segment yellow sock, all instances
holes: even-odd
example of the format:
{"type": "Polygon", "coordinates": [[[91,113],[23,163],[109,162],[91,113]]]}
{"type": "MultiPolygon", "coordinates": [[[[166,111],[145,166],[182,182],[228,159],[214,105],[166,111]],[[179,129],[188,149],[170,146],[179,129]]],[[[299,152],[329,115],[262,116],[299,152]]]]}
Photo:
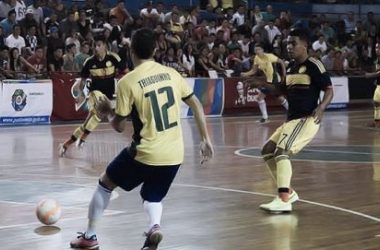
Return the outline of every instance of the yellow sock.
{"type": "Polygon", "coordinates": [[[380,106],[375,106],[374,109],[374,120],[376,121],[380,121],[380,106]]]}
{"type": "Polygon", "coordinates": [[[84,130],[86,130],[90,132],[92,132],[98,125],[101,121],[101,120],[97,115],[93,115],[88,121],[88,122],[84,124],[84,130]]]}
{"type": "Polygon", "coordinates": [[[263,155],[263,158],[267,167],[268,168],[273,179],[276,184],[277,182],[277,170],[276,161],[273,153],[269,153],[271,154],[267,154],[263,155]]]}
{"type": "Polygon", "coordinates": [[[280,155],[275,158],[277,165],[277,184],[278,188],[290,188],[291,179],[292,175],[292,168],[291,163],[288,156],[286,155],[280,155]]]}

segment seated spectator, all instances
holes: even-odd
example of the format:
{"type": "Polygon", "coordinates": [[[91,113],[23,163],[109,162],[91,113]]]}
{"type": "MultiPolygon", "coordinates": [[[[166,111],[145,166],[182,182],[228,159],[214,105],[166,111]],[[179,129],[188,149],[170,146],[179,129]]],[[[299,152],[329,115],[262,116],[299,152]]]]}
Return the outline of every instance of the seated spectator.
{"type": "Polygon", "coordinates": [[[65,45],[63,40],[59,37],[58,32],[58,28],[54,26],[50,28],[50,34],[47,39],[47,55],[48,57],[53,55],[56,47],[61,47],[62,49],[65,45]]]}
{"type": "Polygon", "coordinates": [[[254,10],[249,13],[251,13],[251,17],[250,17],[253,24],[257,24],[263,20],[263,16],[261,12],[260,13],[260,8],[257,4],[254,8],[254,10]]]}
{"type": "Polygon", "coordinates": [[[203,77],[208,75],[208,71],[212,70],[212,68],[208,58],[209,51],[207,47],[203,47],[200,49],[200,53],[198,59],[196,60],[195,67],[195,72],[197,76],[201,76],[203,77]]]}
{"type": "Polygon", "coordinates": [[[64,40],[68,37],[69,37],[72,32],[72,31],[79,32],[79,28],[75,20],[75,15],[73,11],[69,11],[66,18],[60,22],[59,27],[60,34],[62,39],[64,40]]]}
{"type": "Polygon", "coordinates": [[[374,68],[373,70],[374,66],[373,59],[369,57],[368,49],[365,46],[362,51],[362,54],[359,60],[359,65],[358,65],[360,70],[366,72],[373,72],[374,68]]]}
{"type": "Polygon", "coordinates": [[[104,25],[105,23],[104,18],[104,14],[102,12],[99,12],[95,13],[94,19],[92,23],[91,24],[91,30],[94,35],[101,35],[104,29],[104,25]]]}
{"type": "Polygon", "coordinates": [[[25,71],[22,70],[27,69],[33,71],[31,72],[38,73],[38,71],[26,60],[21,56],[18,48],[16,47],[15,47],[10,50],[9,57],[9,61],[7,65],[7,69],[9,73],[10,78],[15,79],[25,79],[26,77],[25,71]]]}
{"type": "Polygon", "coordinates": [[[218,72],[221,72],[226,69],[222,67],[221,67],[219,63],[220,57],[221,57],[220,55],[219,46],[214,46],[208,56],[210,67],[211,65],[212,69],[218,72]]]}
{"type": "Polygon", "coordinates": [[[132,24],[134,20],[128,11],[125,7],[125,1],[123,0],[118,0],[117,6],[113,8],[109,11],[109,16],[113,15],[116,16],[116,21],[118,25],[122,25],[123,26],[128,24],[132,24]]]}
{"type": "Polygon", "coordinates": [[[178,71],[178,72],[182,74],[185,73],[185,68],[178,58],[177,59],[175,48],[173,47],[169,47],[167,51],[167,53],[162,59],[162,64],[165,66],[170,67],[178,71]]]}
{"type": "Polygon", "coordinates": [[[74,51],[75,55],[79,53],[80,43],[80,33],[79,33],[74,30],[72,30],[70,36],[66,38],[65,43],[66,46],[70,44],[74,44],[76,49],[77,47],[78,49],[78,51],[74,51]]]}
{"type": "Polygon", "coordinates": [[[240,76],[240,75],[243,70],[243,61],[241,55],[241,49],[239,48],[235,48],[231,54],[227,57],[227,65],[228,69],[230,69],[234,71],[235,72],[231,75],[234,76],[240,76]]]}
{"type": "Polygon", "coordinates": [[[19,52],[20,51],[23,51],[26,45],[25,43],[25,39],[20,35],[21,31],[21,29],[19,25],[17,24],[13,26],[13,29],[12,34],[9,35],[6,39],[5,43],[8,48],[17,48],[19,52]]]}
{"type": "MultiPolygon", "coordinates": [[[[67,14],[67,10],[65,6],[62,2],[62,0],[58,0],[54,1],[56,2],[54,6],[53,13],[54,11],[57,15],[57,19],[59,23],[60,22],[65,18],[68,13],[67,14]]],[[[73,14],[74,16],[74,13],[73,14]]]]}
{"type": "Polygon", "coordinates": [[[196,41],[201,41],[203,37],[208,36],[209,33],[208,32],[207,28],[206,28],[208,23],[207,20],[202,20],[201,24],[196,28],[194,33],[194,37],[196,41]]]}
{"type": "Polygon", "coordinates": [[[156,9],[154,8],[153,7],[153,3],[152,1],[148,1],[146,5],[146,8],[144,8],[140,11],[140,15],[143,20],[143,23],[145,27],[153,28],[158,23],[159,19],[159,15],[156,9]]]}
{"type": "Polygon", "coordinates": [[[217,34],[219,31],[223,31],[223,38],[224,42],[228,43],[230,41],[231,37],[230,38],[231,34],[231,31],[228,20],[227,19],[223,19],[222,24],[222,25],[217,28],[217,34]]]}
{"type": "Polygon", "coordinates": [[[25,45],[26,50],[26,54],[29,56],[34,54],[37,47],[41,45],[41,42],[39,42],[37,37],[36,35],[37,31],[37,27],[35,26],[30,26],[29,29],[25,38],[25,42],[26,46],[25,45]]]}
{"type": "Polygon", "coordinates": [[[0,47],[0,80],[4,80],[4,79],[12,77],[8,74],[7,67],[7,66],[9,58],[9,50],[7,46],[3,45],[4,46],[0,47]]]}
{"type": "Polygon", "coordinates": [[[207,45],[210,51],[214,46],[216,44],[214,43],[215,41],[215,35],[213,32],[211,35],[210,33],[208,37],[207,38],[207,45]]]}
{"type": "Polygon", "coordinates": [[[327,46],[324,35],[320,34],[322,35],[319,35],[318,41],[317,39],[312,45],[312,47],[314,51],[321,50],[322,54],[323,53],[327,50],[327,46]]]}
{"type": "Polygon", "coordinates": [[[33,78],[46,78],[47,76],[47,62],[43,52],[43,48],[40,46],[39,46],[35,48],[35,53],[27,59],[27,62],[33,66],[34,70],[28,68],[28,77],[33,78]],[[37,73],[34,72],[37,71],[37,73]]]}
{"type": "Polygon", "coordinates": [[[18,24],[20,25],[21,29],[21,33],[20,35],[24,37],[27,35],[27,31],[28,31],[30,27],[35,26],[35,27],[39,27],[39,24],[34,18],[33,12],[34,13],[32,9],[28,9],[25,16],[18,24]]]}
{"type": "Polygon", "coordinates": [[[321,60],[324,65],[326,70],[328,71],[332,71],[334,68],[334,63],[335,53],[332,49],[328,49],[326,52],[326,53],[322,58],[321,60]]]}
{"type": "Polygon", "coordinates": [[[49,72],[62,72],[63,70],[63,61],[62,54],[63,56],[63,51],[62,47],[56,47],[54,50],[54,51],[53,55],[48,58],[48,68],[49,72]]]}
{"type": "Polygon", "coordinates": [[[79,17],[77,21],[77,25],[79,30],[78,30],[81,36],[81,37],[85,37],[86,34],[91,30],[90,27],[90,19],[89,21],[86,17],[86,12],[83,10],[81,10],[79,14],[79,17]]]}
{"type": "Polygon", "coordinates": [[[182,57],[182,61],[186,71],[189,77],[194,77],[195,75],[195,60],[193,54],[193,46],[189,44],[185,44],[184,48],[183,49],[184,52],[182,57]]]}
{"type": "Polygon", "coordinates": [[[269,24],[265,26],[266,31],[267,29],[268,36],[268,40],[269,44],[273,44],[272,43],[274,39],[277,35],[281,35],[281,33],[279,29],[274,24],[274,20],[271,20],[267,23],[269,24]]]}
{"type": "Polygon", "coordinates": [[[231,41],[228,43],[227,48],[231,51],[235,50],[236,49],[240,49],[241,51],[241,45],[238,41],[239,37],[237,33],[233,33],[232,36],[231,41]]]}
{"type": "Polygon", "coordinates": [[[49,17],[45,19],[43,28],[42,33],[45,35],[49,35],[52,27],[56,27],[58,31],[59,27],[59,25],[57,17],[57,14],[54,12],[52,12],[49,17]]]}
{"type": "Polygon", "coordinates": [[[88,43],[87,42],[83,42],[81,45],[81,49],[79,54],[75,55],[74,60],[76,67],[79,72],[81,72],[84,63],[86,59],[90,57],[89,53],[90,49],[90,47],[88,43]]]}
{"type": "Polygon", "coordinates": [[[5,45],[5,38],[3,34],[3,29],[0,25],[0,48],[3,48],[5,45]]]}
{"type": "Polygon", "coordinates": [[[63,71],[68,72],[75,72],[77,71],[75,62],[74,61],[74,57],[76,53],[76,45],[73,43],[66,45],[66,51],[62,58],[63,60],[63,66],[62,64],[63,71]]]}

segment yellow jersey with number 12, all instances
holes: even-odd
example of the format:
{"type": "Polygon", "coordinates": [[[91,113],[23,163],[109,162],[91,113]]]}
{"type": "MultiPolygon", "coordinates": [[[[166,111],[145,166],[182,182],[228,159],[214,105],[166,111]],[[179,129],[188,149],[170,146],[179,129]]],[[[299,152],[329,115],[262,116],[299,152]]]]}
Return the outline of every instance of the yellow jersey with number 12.
{"type": "Polygon", "coordinates": [[[131,115],[134,129],[133,140],[131,147],[135,155],[135,160],[149,165],[158,166],[173,165],[182,164],[184,157],[184,146],[180,118],[181,102],[192,96],[193,92],[182,76],[178,72],[171,68],[166,67],[153,61],[147,61],[136,67],[132,72],[120,79],[117,90],[116,105],[115,113],[121,116],[131,115]]]}

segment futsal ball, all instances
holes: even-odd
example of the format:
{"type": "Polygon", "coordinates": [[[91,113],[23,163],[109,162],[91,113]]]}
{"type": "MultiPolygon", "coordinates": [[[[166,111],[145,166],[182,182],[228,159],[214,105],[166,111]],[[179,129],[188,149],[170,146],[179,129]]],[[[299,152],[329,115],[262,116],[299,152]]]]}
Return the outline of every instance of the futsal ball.
{"type": "Polygon", "coordinates": [[[55,223],[60,219],[61,213],[61,208],[60,204],[56,201],[52,199],[44,199],[39,202],[36,209],[36,215],[39,221],[44,224],[47,225],[51,225],[55,223]]]}

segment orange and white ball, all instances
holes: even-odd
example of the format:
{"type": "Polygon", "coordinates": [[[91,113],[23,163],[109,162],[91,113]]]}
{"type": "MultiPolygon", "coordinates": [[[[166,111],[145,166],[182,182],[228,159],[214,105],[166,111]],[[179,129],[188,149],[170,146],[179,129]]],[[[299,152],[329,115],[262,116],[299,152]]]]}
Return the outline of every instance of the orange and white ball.
{"type": "Polygon", "coordinates": [[[39,202],[36,209],[36,215],[39,221],[44,224],[47,225],[51,225],[55,223],[60,219],[61,213],[61,208],[60,204],[56,201],[52,199],[44,199],[39,202]]]}

